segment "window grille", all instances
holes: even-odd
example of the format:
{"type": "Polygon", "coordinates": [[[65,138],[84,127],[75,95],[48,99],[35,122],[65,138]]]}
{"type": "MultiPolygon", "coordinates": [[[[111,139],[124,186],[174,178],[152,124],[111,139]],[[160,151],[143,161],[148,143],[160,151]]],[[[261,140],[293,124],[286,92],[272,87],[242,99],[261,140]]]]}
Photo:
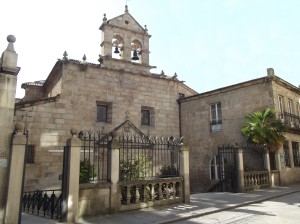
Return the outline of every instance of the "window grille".
{"type": "Polygon", "coordinates": [[[284,146],[283,144],[284,156],[285,166],[290,167],[290,162],[289,149],[289,145],[288,141],[285,141],[284,146]]]}
{"type": "Polygon", "coordinates": [[[150,126],[150,110],[144,109],[141,110],[141,116],[142,114],[141,119],[141,123],[142,125],[146,125],[150,126]]]}
{"type": "Polygon", "coordinates": [[[34,159],[35,149],[34,145],[26,145],[25,154],[25,163],[32,164],[34,163],[34,159]]]}
{"type": "Polygon", "coordinates": [[[294,161],[294,166],[300,166],[300,162],[299,147],[299,143],[297,142],[292,142],[293,157],[294,161]]]}

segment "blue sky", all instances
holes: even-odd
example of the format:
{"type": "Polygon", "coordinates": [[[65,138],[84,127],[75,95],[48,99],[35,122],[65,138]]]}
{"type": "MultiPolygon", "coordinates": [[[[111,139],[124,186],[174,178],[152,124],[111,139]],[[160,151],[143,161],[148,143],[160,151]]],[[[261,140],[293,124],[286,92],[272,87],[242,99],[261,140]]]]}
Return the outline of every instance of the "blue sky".
{"type": "MultiPolygon", "coordinates": [[[[300,1],[296,0],[202,0],[129,0],[128,5],[130,14],[143,26],[147,25],[150,36],[150,64],[158,67],[153,71],[158,73],[162,70],[168,75],[178,74],[178,79],[186,81],[187,85],[199,92],[203,92],[264,76],[268,67],[274,67],[276,75],[297,86],[299,85],[300,63],[300,1]]],[[[21,83],[46,79],[57,59],[62,58],[62,54],[66,50],[70,58],[80,60],[85,53],[89,62],[96,63],[100,52],[100,43],[101,33],[98,28],[101,24],[104,12],[109,19],[124,13],[125,0],[50,0],[11,0],[1,2],[0,24],[0,50],[2,51],[7,47],[6,36],[13,33],[17,39],[14,47],[19,55],[18,64],[21,68],[18,78],[17,97],[23,97],[24,91],[20,88],[21,83]]]]}

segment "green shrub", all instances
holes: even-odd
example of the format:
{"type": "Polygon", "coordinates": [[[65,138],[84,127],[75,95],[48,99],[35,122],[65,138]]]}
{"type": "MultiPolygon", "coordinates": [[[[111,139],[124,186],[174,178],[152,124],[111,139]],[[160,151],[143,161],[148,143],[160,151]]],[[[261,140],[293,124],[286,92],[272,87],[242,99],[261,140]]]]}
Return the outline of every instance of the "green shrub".
{"type": "Polygon", "coordinates": [[[87,159],[80,161],[80,169],[79,182],[82,183],[87,183],[91,180],[90,179],[96,176],[95,169],[90,163],[91,162],[87,159]]]}
{"type": "Polygon", "coordinates": [[[179,175],[179,171],[177,169],[174,165],[165,165],[161,168],[160,173],[160,177],[163,178],[170,177],[174,177],[179,175]]]}
{"type": "Polygon", "coordinates": [[[152,163],[148,155],[140,154],[142,155],[136,155],[133,159],[129,160],[125,160],[123,155],[120,156],[120,180],[136,180],[145,179],[148,175],[150,172],[150,167],[152,163]]]}

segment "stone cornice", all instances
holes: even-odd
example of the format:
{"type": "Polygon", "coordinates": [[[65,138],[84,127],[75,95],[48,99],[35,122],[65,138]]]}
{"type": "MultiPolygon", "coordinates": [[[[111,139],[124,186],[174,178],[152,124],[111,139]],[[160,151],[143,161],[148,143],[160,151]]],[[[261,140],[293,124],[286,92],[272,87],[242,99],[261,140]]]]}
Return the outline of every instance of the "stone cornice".
{"type": "Polygon", "coordinates": [[[60,99],[60,95],[58,95],[54,97],[51,97],[40,99],[28,101],[20,101],[16,103],[15,104],[15,109],[25,108],[26,107],[35,106],[41,104],[45,104],[50,102],[54,102],[60,99]]]}
{"type": "Polygon", "coordinates": [[[19,67],[17,67],[16,71],[12,71],[4,70],[1,66],[0,68],[0,73],[4,73],[5,74],[17,76],[21,68],[19,67]]]}

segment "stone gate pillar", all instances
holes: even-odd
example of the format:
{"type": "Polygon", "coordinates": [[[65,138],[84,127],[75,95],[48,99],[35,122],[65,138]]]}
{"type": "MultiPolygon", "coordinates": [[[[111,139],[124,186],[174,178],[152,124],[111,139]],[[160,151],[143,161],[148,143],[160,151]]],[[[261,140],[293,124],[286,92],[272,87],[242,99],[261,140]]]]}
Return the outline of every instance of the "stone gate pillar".
{"type": "Polygon", "coordinates": [[[79,184],[80,162],[80,158],[81,140],[77,137],[78,135],[78,130],[74,128],[73,127],[70,131],[72,136],[67,142],[67,146],[69,147],[69,161],[67,170],[70,172],[62,175],[67,175],[67,199],[67,223],[77,223],[78,219],[79,191],[79,184]]]}
{"type": "Polygon", "coordinates": [[[235,149],[237,165],[237,192],[239,192],[240,193],[245,191],[244,176],[244,170],[243,153],[243,149],[238,147],[235,148],[235,149]]]}
{"type": "Polygon", "coordinates": [[[180,150],[180,174],[183,178],[183,202],[185,203],[189,203],[190,201],[190,187],[189,168],[189,148],[187,144],[188,143],[183,143],[180,150]]]}
{"type": "Polygon", "coordinates": [[[14,108],[15,102],[16,85],[17,81],[17,75],[20,69],[17,66],[17,58],[18,56],[14,49],[14,43],[16,39],[12,34],[7,37],[8,44],[7,48],[2,54],[0,60],[0,120],[0,126],[1,130],[0,139],[0,224],[4,223],[4,217],[6,198],[8,179],[8,157],[10,153],[10,148],[11,138],[13,127],[14,108]]]}
{"type": "Polygon", "coordinates": [[[21,212],[21,202],[24,173],[25,153],[27,137],[24,134],[24,125],[18,122],[15,127],[16,133],[13,137],[12,150],[10,160],[10,165],[8,181],[7,195],[7,199],[5,213],[5,224],[15,224],[21,222],[20,218],[21,212]]]}
{"type": "Polygon", "coordinates": [[[117,133],[113,132],[110,140],[108,149],[109,151],[109,157],[108,176],[111,183],[110,196],[110,205],[111,213],[114,213],[120,210],[120,196],[119,175],[119,157],[120,151],[119,142],[118,142],[114,140],[116,138],[116,134],[117,133]]]}

